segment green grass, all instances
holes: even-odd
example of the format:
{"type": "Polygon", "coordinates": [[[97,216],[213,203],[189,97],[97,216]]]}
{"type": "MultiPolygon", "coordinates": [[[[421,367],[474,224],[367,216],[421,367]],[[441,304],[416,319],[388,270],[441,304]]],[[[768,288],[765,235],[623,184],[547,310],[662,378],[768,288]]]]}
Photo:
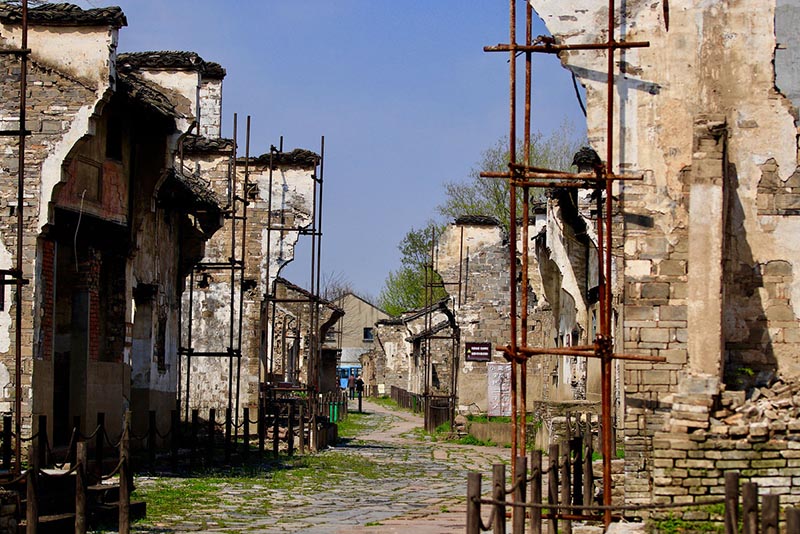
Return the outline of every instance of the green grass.
{"type": "Polygon", "coordinates": [[[370,429],[369,419],[367,414],[355,412],[349,412],[345,419],[337,423],[338,427],[338,434],[340,438],[347,439],[351,439],[369,429],[370,429]]]}
{"type": "MultiPolygon", "coordinates": [[[[220,490],[231,487],[257,495],[270,490],[290,490],[298,494],[312,494],[326,490],[347,479],[357,479],[367,481],[380,479],[387,472],[387,467],[364,458],[355,463],[352,457],[340,452],[329,451],[316,455],[288,457],[273,461],[236,468],[213,469],[188,478],[171,478],[143,479],[139,481],[133,499],[147,501],[147,517],[139,523],[149,525],[185,519],[199,510],[214,510],[220,505],[220,490]]],[[[240,505],[240,513],[258,512],[267,514],[273,505],[267,498],[255,498],[240,505]]],[[[216,527],[223,527],[220,521],[215,521],[216,527]]]]}
{"type": "Polygon", "coordinates": [[[379,397],[370,397],[370,401],[381,406],[396,410],[400,408],[398,404],[388,396],[384,395],[379,397]]]}

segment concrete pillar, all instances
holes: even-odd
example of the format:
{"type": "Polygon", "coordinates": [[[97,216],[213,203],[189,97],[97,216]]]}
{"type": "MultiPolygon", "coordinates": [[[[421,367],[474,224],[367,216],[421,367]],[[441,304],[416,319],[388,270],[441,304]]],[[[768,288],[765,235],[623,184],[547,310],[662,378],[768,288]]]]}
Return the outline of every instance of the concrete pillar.
{"type": "Polygon", "coordinates": [[[688,320],[688,355],[690,372],[717,376],[721,375],[724,350],[723,329],[723,255],[725,224],[725,141],[727,130],[724,117],[702,117],[695,121],[693,156],[689,189],[689,249],[687,306],[688,320]]]}

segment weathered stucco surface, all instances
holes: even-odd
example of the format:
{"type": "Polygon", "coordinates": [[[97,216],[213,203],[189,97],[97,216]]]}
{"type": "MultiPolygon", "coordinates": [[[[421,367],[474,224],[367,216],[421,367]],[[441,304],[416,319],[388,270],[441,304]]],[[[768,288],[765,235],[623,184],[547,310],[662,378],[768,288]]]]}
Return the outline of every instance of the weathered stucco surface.
{"type": "MultiPolygon", "coordinates": [[[[669,31],[664,21],[663,2],[626,1],[617,17],[621,40],[650,41],[650,47],[624,51],[615,57],[615,109],[614,170],[644,175],[644,180],[614,187],[623,211],[624,267],[621,319],[624,337],[616,345],[628,352],[665,356],[666,364],[627,363],[625,367],[626,501],[650,501],[653,495],[653,433],[663,427],[683,382],[692,374],[704,376],[702,394],[712,395],[721,378],[732,388],[741,368],[798,376],[798,277],[793,266],[800,264],[800,237],[792,177],[797,169],[797,111],[790,98],[797,98],[798,77],[787,69],[797,61],[795,24],[798,2],[778,1],[776,38],[776,3],[751,0],[731,2],[669,2],[669,31]]],[[[573,43],[605,40],[608,3],[598,0],[534,0],[530,2],[558,41],[573,43]]],[[[586,88],[588,136],[597,153],[605,154],[605,51],[564,53],[560,58],[586,88]]],[[[686,420],[675,416],[672,432],[687,431],[686,420]]],[[[677,497],[689,503],[696,493],[684,487],[677,497]]]]}

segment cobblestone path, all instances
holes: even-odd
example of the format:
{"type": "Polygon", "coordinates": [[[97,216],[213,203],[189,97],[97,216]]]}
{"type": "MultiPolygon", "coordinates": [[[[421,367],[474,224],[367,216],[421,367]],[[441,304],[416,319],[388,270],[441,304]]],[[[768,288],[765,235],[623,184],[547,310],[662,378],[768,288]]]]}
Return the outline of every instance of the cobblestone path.
{"type": "MultiPolygon", "coordinates": [[[[412,431],[422,426],[422,418],[405,412],[393,411],[366,401],[363,408],[370,428],[349,442],[319,453],[321,461],[341,467],[329,472],[291,472],[220,483],[212,498],[189,503],[172,520],[137,524],[133,530],[140,533],[217,532],[289,533],[294,532],[329,534],[339,533],[382,534],[409,532],[416,534],[464,533],[466,480],[468,470],[478,470],[484,473],[484,480],[489,480],[492,463],[508,461],[508,449],[422,441],[412,431]]],[[[138,486],[169,483],[159,479],[142,479],[137,481],[138,486]]]]}

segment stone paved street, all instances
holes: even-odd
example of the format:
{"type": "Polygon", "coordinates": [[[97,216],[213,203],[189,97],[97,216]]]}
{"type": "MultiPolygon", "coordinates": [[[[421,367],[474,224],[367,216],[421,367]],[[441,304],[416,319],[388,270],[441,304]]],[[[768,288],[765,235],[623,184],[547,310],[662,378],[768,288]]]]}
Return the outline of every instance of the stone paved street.
{"type": "MultiPolygon", "coordinates": [[[[221,486],[213,501],[190,503],[174,521],[145,522],[136,526],[134,532],[249,532],[272,533],[301,532],[326,534],[343,533],[377,533],[412,532],[416,534],[464,532],[466,477],[468,470],[481,470],[489,480],[492,463],[507,462],[508,449],[423,441],[413,430],[422,426],[422,419],[416,415],[388,409],[369,402],[364,402],[369,429],[348,442],[320,453],[343,465],[342,471],[354,470],[349,476],[341,473],[326,473],[321,484],[319,476],[292,477],[290,484],[255,480],[245,484],[228,483],[221,486]],[[360,469],[369,474],[363,477],[354,474],[360,469]]],[[[155,483],[152,478],[137,481],[140,487],[155,483]]]]}

